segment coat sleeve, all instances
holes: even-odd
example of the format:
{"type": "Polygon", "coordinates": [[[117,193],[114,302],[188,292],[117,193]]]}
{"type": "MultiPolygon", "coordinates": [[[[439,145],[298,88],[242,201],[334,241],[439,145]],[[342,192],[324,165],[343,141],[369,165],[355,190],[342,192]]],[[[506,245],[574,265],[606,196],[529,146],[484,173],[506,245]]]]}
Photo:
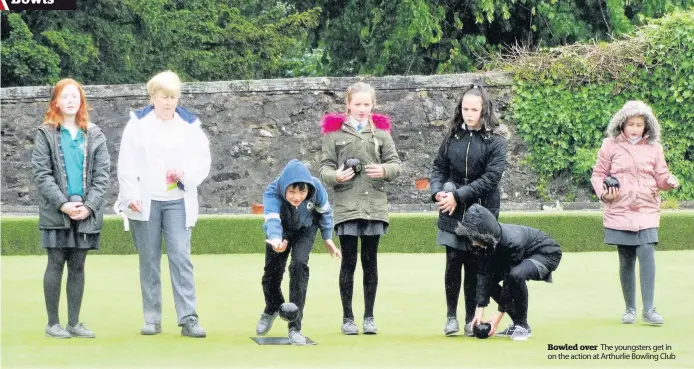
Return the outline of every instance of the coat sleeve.
{"type": "Polygon", "coordinates": [[[184,174],[181,181],[186,191],[198,187],[206,178],[209,174],[211,163],[211,158],[209,146],[209,141],[202,128],[198,119],[194,125],[190,144],[191,146],[191,155],[187,157],[183,165],[184,174]]]}
{"type": "Polygon", "coordinates": [[[323,135],[322,147],[321,162],[319,173],[321,180],[325,185],[333,187],[338,184],[337,182],[335,173],[338,166],[337,161],[337,154],[334,140],[330,134],[323,135]]]}
{"type": "Polygon", "coordinates": [[[670,175],[669,169],[664,156],[664,152],[661,144],[657,143],[658,150],[655,162],[655,166],[654,170],[655,174],[655,178],[659,189],[667,191],[673,188],[667,184],[667,180],[670,175]]]}
{"type": "Polygon", "coordinates": [[[435,197],[436,193],[442,191],[444,184],[448,179],[450,175],[450,166],[448,156],[444,152],[446,148],[448,140],[445,140],[440,146],[436,157],[433,163],[432,171],[430,175],[430,182],[431,200],[436,202],[435,197]]]}
{"type": "Polygon", "coordinates": [[[591,176],[591,183],[598,198],[601,199],[605,191],[603,184],[604,179],[609,176],[611,168],[610,139],[605,138],[598,152],[598,157],[591,176]]]}
{"type": "Polygon", "coordinates": [[[141,200],[139,181],[138,161],[138,152],[136,142],[137,138],[137,119],[133,116],[126,126],[122,134],[118,157],[117,170],[117,175],[119,183],[119,201],[126,206],[131,202],[141,200]]]}
{"type": "Polygon", "coordinates": [[[467,203],[488,193],[496,189],[500,182],[504,171],[506,170],[507,164],[506,160],[507,150],[506,140],[499,136],[495,136],[496,138],[491,150],[491,154],[488,162],[486,171],[478,178],[466,185],[462,186],[455,191],[454,195],[458,204],[467,203]]]}
{"type": "Polygon", "coordinates": [[[391,135],[386,133],[385,136],[385,142],[383,143],[381,155],[381,164],[385,170],[385,174],[384,178],[386,181],[390,181],[396,178],[400,175],[402,170],[401,165],[401,161],[399,157],[393,140],[391,135]]]}
{"type": "Polygon", "coordinates": [[[317,179],[313,179],[317,190],[316,199],[316,203],[314,209],[316,212],[320,214],[319,222],[319,226],[323,240],[328,240],[332,239],[332,236],[334,224],[333,210],[328,199],[328,194],[324,186],[317,179]]]}
{"type": "Polygon", "coordinates": [[[276,180],[268,185],[263,195],[264,217],[264,223],[263,228],[265,232],[266,238],[270,240],[275,239],[281,239],[283,235],[283,230],[280,217],[282,200],[277,191],[277,182],[276,180]]]}
{"type": "Polygon", "coordinates": [[[92,214],[101,209],[103,202],[103,198],[110,185],[110,158],[107,147],[106,141],[105,141],[97,147],[94,152],[94,159],[92,169],[91,182],[88,187],[84,203],[91,210],[92,214]]]}
{"type": "Polygon", "coordinates": [[[39,191],[49,202],[54,208],[59,209],[62,205],[68,201],[66,196],[55,181],[55,174],[52,163],[52,155],[49,141],[44,132],[38,129],[35,139],[35,143],[32,155],[32,164],[34,179],[39,191]]]}

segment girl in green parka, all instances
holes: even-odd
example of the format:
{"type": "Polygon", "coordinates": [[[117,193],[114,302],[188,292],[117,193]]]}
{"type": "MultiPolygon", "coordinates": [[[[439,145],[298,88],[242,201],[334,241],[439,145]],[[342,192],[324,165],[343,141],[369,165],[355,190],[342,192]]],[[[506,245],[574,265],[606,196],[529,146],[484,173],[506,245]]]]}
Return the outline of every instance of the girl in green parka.
{"type": "Polygon", "coordinates": [[[375,91],[370,85],[361,82],[351,85],[347,90],[345,114],[329,113],[321,119],[323,138],[320,176],[323,183],[334,188],[334,219],[336,232],[339,238],[343,256],[341,266],[339,282],[343,311],[342,333],[346,335],[358,334],[352,309],[353,283],[357,260],[358,239],[361,239],[361,258],[363,277],[365,307],[363,326],[363,334],[377,334],[377,329],[374,320],[374,306],[378,281],[377,262],[377,250],[380,236],[388,232],[388,207],[385,183],[398,177],[401,171],[401,164],[390,132],[391,126],[389,117],[371,113],[375,103],[375,91]]]}

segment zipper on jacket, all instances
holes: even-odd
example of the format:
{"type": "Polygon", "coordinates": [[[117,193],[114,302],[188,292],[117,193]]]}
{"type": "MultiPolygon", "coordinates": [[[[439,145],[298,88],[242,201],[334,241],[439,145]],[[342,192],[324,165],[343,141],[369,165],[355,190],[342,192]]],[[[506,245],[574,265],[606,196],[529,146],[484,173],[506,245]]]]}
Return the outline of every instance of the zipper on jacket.
{"type": "Polygon", "coordinates": [[[466,185],[468,180],[468,160],[469,150],[473,134],[474,133],[470,132],[470,139],[468,142],[467,148],[466,149],[465,168],[465,176],[464,181],[465,181],[464,185],[466,185]]]}
{"type": "MultiPolygon", "coordinates": [[[[462,185],[467,185],[468,181],[468,162],[469,150],[473,135],[473,131],[470,131],[470,138],[468,142],[466,150],[465,167],[465,173],[464,182],[466,182],[462,185]]],[[[467,205],[463,203],[463,213],[464,215],[467,210],[467,205]]]]}

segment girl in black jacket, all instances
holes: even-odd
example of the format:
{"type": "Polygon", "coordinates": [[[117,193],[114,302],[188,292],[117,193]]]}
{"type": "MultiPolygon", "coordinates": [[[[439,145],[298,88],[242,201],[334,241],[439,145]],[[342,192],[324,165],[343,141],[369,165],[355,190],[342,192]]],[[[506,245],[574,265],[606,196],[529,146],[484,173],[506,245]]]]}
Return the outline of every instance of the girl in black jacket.
{"type": "Polygon", "coordinates": [[[464,293],[466,309],[466,320],[465,333],[472,336],[472,321],[475,311],[476,270],[468,239],[455,236],[455,229],[469,206],[478,203],[487,208],[498,217],[500,202],[499,184],[506,166],[506,137],[508,132],[505,126],[499,124],[494,114],[493,104],[486,91],[480,86],[472,85],[465,92],[456,106],[449,132],[438,151],[430,178],[431,194],[432,201],[436,202],[439,211],[437,243],[446,247],[446,261],[445,284],[447,307],[447,320],[444,330],[445,335],[451,335],[459,331],[459,325],[457,319],[457,307],[461,286],[461,269],[465,266],[464,293]]]}

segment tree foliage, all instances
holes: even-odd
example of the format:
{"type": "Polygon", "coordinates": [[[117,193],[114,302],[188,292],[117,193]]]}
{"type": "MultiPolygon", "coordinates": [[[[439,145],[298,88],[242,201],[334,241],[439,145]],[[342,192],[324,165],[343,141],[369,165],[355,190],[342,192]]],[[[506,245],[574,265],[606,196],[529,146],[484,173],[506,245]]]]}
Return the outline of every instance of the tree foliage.
{"type": "Polygon", "coordinates": [[[587,186],[609,118],[628,100],[641,100],[652,106],[662,126],[661,140],[670,169],[679,179],[683,186],[680,190],[668,195],[680,199],[694,200],[694,188],[686,184],[694,182],[694,131],[691,124],[694,116],[694,11],[672,13],[637,30],[635,34],[623,40],[610,44],[577,45],[522,56],[507,62],[515,76],[513,108],[519,134],[529,147],[528,161],[539,174],[541,189],[552,178],[562,174],[570,174],[578,184],[587,186]]]}
{"type": "Polygon", "coordinates": [[[202,0],[94,0],[80,3],[79,11],[25,12],[2,17],[8,23],[3,32],[3,63],[20,74],[3,74],[3,86],[53,83],[57,77],[72,77],[89,84],[113,84],[142,82],[158,71],[171,68],[185,79],[199,81],[283,77],[296,66],[298,58],[303,52],[307,31],[316,26],[320,11],[316,7],[299,12],[284,3],[275,3],[260,10],[258,2],[202,0]]]}
{"type": "Polygon", "coordinates": [[[694,5],[693,0],[278,0],[91,0],[81,2],[77,11],[24,12],[2,16],[3,65],[9,70],[2,77],[3,86],[52,83],[57,77],[72,77],[89,84],[137,83],[166,68],[174,69],[187,80],[218,80],[326,75],[330,76],[450,73],[472,71],[480,67],[488,55],[518,44],[530,47],[551,47],[589,40],[607,41],[629,33],[650,18],[657,18],[675,10],[694,5]]]}
{"type": "Polygon", "coordinates": [[[56,82],[60,74],[60,61],[57,55],[48,48],[35,41],[31,32],[18,14],[9,14],[6,21],[8,28],[12,29],[12,33],[6,38],[2,38],[2,45],[1,54],[3,66],[2,77],[2,85],[31,85],[56,82]]]}
{"type": "Polygon", "coordinates": [[[376,74],[427,74],[471,71],[481,66],[485,56],[519,43],[529,47],[550,47],[588,40],[608,40],[630,32],[647,18],[660,17],[669,12],[694,5],[693,0],[516,0],[349,0],[345,1],[323,0],[295,0],[289,2],[301,10],[315,3],[323,10],[319,26],[313,29],[310,47],[323,49],[323,69],[330,75],[376,74]]]}

